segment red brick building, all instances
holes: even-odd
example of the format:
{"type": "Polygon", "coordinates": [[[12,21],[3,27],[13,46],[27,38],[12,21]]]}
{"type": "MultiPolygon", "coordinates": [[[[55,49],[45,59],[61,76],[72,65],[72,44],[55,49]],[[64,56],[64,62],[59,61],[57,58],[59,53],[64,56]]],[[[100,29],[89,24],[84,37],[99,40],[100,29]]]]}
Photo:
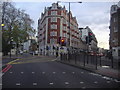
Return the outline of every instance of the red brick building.
{"type": "Polygon", "coordinates": [[[59,3],[53,3],[52,6],[48,7],[44,9],[44,13],[42,13],[40,19],[38,21],[38,35],[39,49],[41,53],[46,55],[47,54],[51,55],[55,55],[55,49],[56,51],[55,47],[60,53],[60,50],[63,50],[66,54],[67,50],[68,45],[69,46],[75,48],[79,48],[80,39],[78,25],[76,18],[77,17],[73,17],[71,11],[70,14],[70,31],[69,28],[69,14],[65,7],[66,6],[62,7],[61,6],[57,4],[59,3]],[[63,49],[60,49],[59,39],[61,37],[63,39],[64,39],[66,46],[62,46],[63,49]],[[59,51],[58,49],[59,48],[59,51]]]}

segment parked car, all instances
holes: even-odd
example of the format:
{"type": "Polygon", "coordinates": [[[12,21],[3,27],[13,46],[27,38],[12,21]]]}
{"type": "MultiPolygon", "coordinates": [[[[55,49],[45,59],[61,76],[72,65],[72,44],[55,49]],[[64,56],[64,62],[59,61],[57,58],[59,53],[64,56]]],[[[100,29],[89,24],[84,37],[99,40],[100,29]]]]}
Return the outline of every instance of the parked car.
{"type": "Polygon", "coordinates": [[[21,56],[23,53],[23,51],[21,49],[20,52],[21,56]]]}
{"type": "Polygon", "coordinates": [[[35,51],[35,55],[38,55],[38,51],[35,51]]]}

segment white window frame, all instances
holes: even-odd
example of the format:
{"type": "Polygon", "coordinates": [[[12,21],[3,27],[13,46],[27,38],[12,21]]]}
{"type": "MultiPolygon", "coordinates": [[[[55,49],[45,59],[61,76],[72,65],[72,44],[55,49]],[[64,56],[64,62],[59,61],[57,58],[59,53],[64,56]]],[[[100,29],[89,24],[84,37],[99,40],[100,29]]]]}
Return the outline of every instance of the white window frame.
{"type": "Polygon", "coordinates": [[[50,31],[50,36],[57,36],[57,32],[56,31],[52,31],[51,33],[50,31]]]}
{"type": "Polygon", "coordinates": [[[114,32],[118,32],[118,31],[117,27],[114,27],[114,32]]]}
{"type": "Polygon", "coordinates": [[[52,24],[51,27],[51,29],[57,29],[57,25],[56,24],[52,24]]]}
{"type": "Polygon", "coordinates": [[[57,43],[57,39],[51,38],[50,40],[50,44],[56,44],[57,43]]]}
{"type": "Polygon", "coordinates": [[[57,15],[57,11],[51,11],[51,15],[57,15]]]}
{"type": "Polygon", "coordinates": [[[51,17],[51,22],[57,22],[57,18],[55,17],[51,17]]]}

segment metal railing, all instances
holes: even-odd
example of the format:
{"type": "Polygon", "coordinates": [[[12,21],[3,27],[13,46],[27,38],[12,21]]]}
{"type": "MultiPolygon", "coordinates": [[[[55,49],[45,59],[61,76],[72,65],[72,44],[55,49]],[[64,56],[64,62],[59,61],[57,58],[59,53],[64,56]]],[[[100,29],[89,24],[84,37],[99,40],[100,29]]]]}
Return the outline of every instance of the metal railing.
{"type": "Polygon", "coordinates": [[[107,66],[111,68],[118,69],[119,69],[118,61],[117,63],[115,60],[106,58],[104,56],[102,57],[96,54],[94,55],[92,55],[86,52],[76,52],[72,53],[64,54],[62,52],[60,55],[60,60],[64,62],[73,63],[79,65],[83,65],[84,67],[92,65],[90,66],[94,66],[92,67],[97,70],[98,66],[102,67],[103,66],[107,66]]]}

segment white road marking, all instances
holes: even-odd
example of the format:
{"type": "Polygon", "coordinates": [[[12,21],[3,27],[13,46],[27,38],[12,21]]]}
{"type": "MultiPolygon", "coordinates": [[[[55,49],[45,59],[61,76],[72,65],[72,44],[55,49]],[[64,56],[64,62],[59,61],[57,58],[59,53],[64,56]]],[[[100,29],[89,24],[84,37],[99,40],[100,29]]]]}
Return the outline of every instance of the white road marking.
{"type": "Polygon", "coordinates": [[[35,72],[32,72],[33,75],[35,72]]]}
{"type": "Polygon", "coordinates": [[[51,85],[55,84],[51,82],[52,83],[48,83],[51,85]]]}
{"type": "Polygon", "coordinates": [[[22,75],[24,72],[21,72],[22,75]]]}
{"type": "Polygon", "coordinates": [[[85,72],[80,72],[83,74],[85,72]]]}
{"type": "Polygon", "coordinates": [[[80,82],[80,84],[83,84],[85,82],[80,82]]]}
{"type": "Polygon", "coordinates": [[[1,72],[0,74],[0,78],[1,78],[3,74],[1,72]]]}
{"type": "Polygon", "coordinates": [[[0,78],[5,74],[6,73],[2,73],[2,76],[0,78]]]}
{"type": "Polygon", "coordinates": [[[37,85],[37,83],[33,83],[33,85],[37,85]]]}
{"type": "Polygon", "coordinates": [[[54,75],[56,72],[53,72],[54,75]]]}
{"type": "Polygon", "coordinates": [[[111,80],[111,78],[104,76],[105,77],[101,77],[107,80],[111,80]]]}
{"type": "Polygon", "coordinates": [[[85,89],[87,87],[82,87],[82,89],[85,89]]]}
{"type": "Polygon", "coordinates": [[[74,74],[76,72],[71,72],[74,74]]]}
{"type": "Polygon", "coordinates": [[[111,66],[101,66],[104,68],[109,68],[111,66]]]}
{"type": "Polygon", "coordinates": [[[120,81],[119,81],[116,79],[113,80],[116,82],[120,82],[120,81]]]}
{"type": "Polygon", "coordinates": [[[64,83],[68,85],[69,83],[70,82],[66,82],[64,83]]]}
{"type": "Polygon", "coordinates": [[[45,74],[45,72],[42,72],[42,74],[45,74]]]}
{"type": "Polygon", "coordinates": [[[107,83],[110,83],[110,81],[107,81],[107,83]]]}
{"type": "Polygon", "coordinates": [[[14,72],[8,72],[12,74],[14,72]]]}
{"type": "Polygon", "coordinates": [[[99,82],[95,81],[94,83],[97,84],[99,82]]]}
{"type": "Polygon", "coordinates": [[[2,86],[2,83],[0,83],[0,86],[2,86]]]}
{"type": "Polygon", "coordinates": [[[55,61],[56,59],[52,60],[50,61],[55,61]]]}
{"type": "Polygon", "coordinates": [[[20,83],[16,83],[17,87],[18,86],[22,85],[20,83]]]}
{"type": "Polygon", "coordinates": [[[94,73],[88,73],[90,74],[98,76],[102,76],[102,75],[94,73]]]}
{"type": "Polygon", "coordinates": [[[64,74],[67,72],[62,72],[64,74]]]}

